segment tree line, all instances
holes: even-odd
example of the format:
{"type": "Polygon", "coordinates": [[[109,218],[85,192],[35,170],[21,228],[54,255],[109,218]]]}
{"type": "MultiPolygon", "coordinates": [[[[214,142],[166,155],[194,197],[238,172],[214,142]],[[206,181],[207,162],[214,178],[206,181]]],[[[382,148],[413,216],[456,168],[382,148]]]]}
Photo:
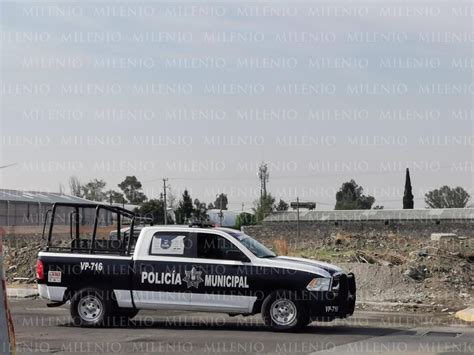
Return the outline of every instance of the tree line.
{"type": "MultiPolygon", "coordinates": [[[[142,189],[142,183],[134,176],[126,176],[124,180],[117,185],[118,190],[106,189],[107,183],[101,179],[93,179],[86,183],[81,183],[77,177],[70,177],[69,184],[72,195],[94,201],[106,203],[127,204],[137,205],[136,212],[142,215],[151,217],[156,224],[164,223],[164,199],[162,194],[159,199],[148,199],[142,189]]],[[[168,195],[167,207],[173,209],[177,224],[186,223],[192,220],[204,221],[208,219],[208,210],[213,209],[228,210],[228,196],[224,193],[218,194],[213,202],[207,204],[197,199],[193,200],[186,188],[176,204],[176,198],[170,191],[168,195]]],[[[336,201],[334,210],[376,209],[384,209],[382,205],[375,205],[375,197],[364,194],[364,189],[353,180],[344,182],[336,193],[336,201]]],[[[470,196],[468,192],[461,187],[452,188],[447,186],[443,186],[426,193],[424,198],[426,205],[430,208],[463,208],[467,206],[470,196]]],[[[243,225],[259,223],[271,213],[289,210],[289,204],[280,198],[277,202],[271,193],[266,193],[254,202],[253,213],[242,212],[237,218],[235,227],[239,228],[243,225]]],[[[408,169],[407,174],[403,199],[403,208],[413,208],[413,196],[408,169]]],[[[169,216],[169,223],[173,222],[169,216]]]]}
{"type": "MultiPolygon", "coordinates": [[[[154,224],[163,224],[165,204],[163,194],[157,199],[149,199],[142,190],[142,183],[134,176],[126,176],[124,180],[117,185],[119,191],[111,189],[106,189],[107,183],[101,179],[93,179],[86,183],[81,183],[79,179],[73,176],[69,180],[70,191],[73,196],[84,198],[88,200],[112,204],[126,204],[137,205],[134,211],[143,216],[152,218],[154,224]]],[[[197,199],[192,199],[187,189],[185,189],[178,203],[176,204],[176,199],[170,190],[167,195],[167,208],[173,209],[177,224],[187,223],[192,220],[204,221],[208,219],[207,210],[214,209],[227,210],[228,206],[228,199],[226,194],[222,193],[217,195],[215,201],[208,204],[197,199]]],[[[168,223],[173,223],[171,216],[167,213],[168,223]]]]}

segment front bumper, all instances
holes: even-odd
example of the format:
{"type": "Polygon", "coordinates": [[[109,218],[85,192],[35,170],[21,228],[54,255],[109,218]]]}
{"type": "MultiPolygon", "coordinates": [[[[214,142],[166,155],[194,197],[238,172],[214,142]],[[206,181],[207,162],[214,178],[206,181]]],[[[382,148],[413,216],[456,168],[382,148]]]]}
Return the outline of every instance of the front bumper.
{"type": "Polygon", "coordinates": [[[331,320],[337,318],[345,318],[352,315],[354,313],[356,298],[356,284],[355,277],[353,273],[341,274],[333,278],[333,284],[331,290],[326,292],[309,292],[306,296],[311,319],[314,320],[331,320]]]}

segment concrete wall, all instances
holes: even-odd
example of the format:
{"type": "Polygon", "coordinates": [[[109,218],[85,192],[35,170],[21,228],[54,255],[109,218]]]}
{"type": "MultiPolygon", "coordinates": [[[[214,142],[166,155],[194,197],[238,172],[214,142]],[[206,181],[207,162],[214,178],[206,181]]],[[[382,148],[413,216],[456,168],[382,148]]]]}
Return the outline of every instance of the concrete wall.
{"type": "MultiPolygon", "coordinates": [[[[300,239],[305,240],[329,238],[339,232],[357,235],[362,235],[370,237],[380,237],[396,235],[402,237],[414,237],[424,239],[429,239],[432,233],[454,233],[460,236],[474,238],[474,220],[468,220],[462,221],[458,220],[422,221],[417,220],[415,221],[342,221],[337,222],[332,221],[304,222],[300,222],[300,239]]],[[[266,222],[262,225],[248,226],[244,226],[244,231],[248,234],[262,241],[271,240],[278,238],[283,238],[289,240],[295,240],[297,236],[297,231],[296,222],[290,221],[285,222],[266,222]]]]}

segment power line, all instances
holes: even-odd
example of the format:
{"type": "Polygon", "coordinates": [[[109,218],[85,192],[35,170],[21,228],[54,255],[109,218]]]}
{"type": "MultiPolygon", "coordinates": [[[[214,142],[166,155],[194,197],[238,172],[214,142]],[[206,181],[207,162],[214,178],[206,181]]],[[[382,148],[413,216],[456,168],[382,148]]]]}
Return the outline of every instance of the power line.
{"type": "MultiPolygon", "coordinates": [[[[254,180],[256,177],[245,177],[247,176],[239,177],[235,176],[231,177],[227,176],[228,177],[170,177],[169,180],[182,181],[210,181],[229,180],[233,181],[246,180],[254,180]]],[[[338,173],[318,173],[318,175],[284,175],[278,176],[272,175],[272,179],[320,179],[336,177],[342,176],[345,172],[340,172],[338,173]]],[[[372,171],[370,172],[363,172],[359,173],[355,172],[346,172],[356,176],[384,175],[396,174],[400,174],[404,171],[372,171]]],[[[418,175],[429,174],[433,173],[430,171],[417,171],[416,174],[418,175]]],[[[162,179],[161,178],[153,179],[144,181],[145,183],[150,182],[154,182],[162,179]]],[[[439,169],[451,168],[453,166],[440,166],[439,169]]],[[[268,182],[268,176],[266,181],[268,182]]]]}
{"type": "Polygon", "coordinates": [[[18,163],[12,163],[10,164],[5,165],[1,166],[0,165],[0,169],[2,169],[18,165],[18,163]]]}

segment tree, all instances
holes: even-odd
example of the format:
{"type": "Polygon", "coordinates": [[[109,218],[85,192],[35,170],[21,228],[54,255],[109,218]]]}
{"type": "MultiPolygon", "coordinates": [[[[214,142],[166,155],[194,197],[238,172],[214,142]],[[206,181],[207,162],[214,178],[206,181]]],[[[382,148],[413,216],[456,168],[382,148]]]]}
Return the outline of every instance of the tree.
{"type": "MultiPolygon", "coordinates": [[[[161,199],[151,199],[141,204],[141,205],[136,211],[140,216],[145,217],[151,218],[154,224],[164,224],[164,201],[161,199]]],[[[167,216],[168,224],[174,223],[173,222],[170,216],[167,216]]]]}
{"type": "Polygon", "coordinates": [[[182,224],[186,222],[190,219],[192,215],[194,210],[193,203],[192,199],[187,189],[185,189],[182,195],[182,197],[178,204],[178,206],[176,210],[176,217],[177,223],[182,224]]]}
{"type": "Polygon", "coordinates": [[[414,197],[412,193],[411,179],[410,178],[409,170],[407,167],[406,172],[405,187],[404,191],[403,202],[403,209],[413,209],[414,207],[414,197]]]}
{"type": "Polygon", "coordinates": [[[167,203],[168,207],[174,210],[176,206],[176,201],[177,199],[175,194],[173,190],[169,184],[168,186],[167,199],[167,203]]]}
{"type": "Polygon", "coordinates": [[[127,200],[132,204],[140,204],[147,200],[146,196],[142,191],[142,185],[140,181],[134,176],[127,176],[118,186],[123,192],[127,200]]]}
{"type": "Polygon", "coordinates": [[[125,204],[127,202],[123,194],[119,192],[113,190],[109,190],[105,192],[106,200],[106,201],[110,203],[110,204],[115,203],[125,204]]]}
{"type": "Polygon", "coordinates": [[[89,182],[81,187],[82,194],[84,198],[89,200],[101,202],[105,200],[106,196],[103,190],[105,189],[106,183],[101,179],[94,179],[89,182]]]}
{"type": "Polygon", "coordinates": [[[258,200],[256,201],[254,210],[257,222],[260,222],[273,211],[274,207],[275,199],[270,193],[267,193],[267,194],[263,196],[258,200]]]}
{"type": "Polygon", "coordinates": [[[215,209],[215,206],[211,203],[209,203],[207,207],[208,211],[209,210],[215,209]]]}
{"type": "Polygon", "coordinates": [[[357,184],[353,179],[351,181],[343,183],[340,189],[336,194],[336,202],[335,209],[338,210],[368,209],[370,209],[375,201],[375,198],[372,196],[365,196],[363,193],[363,188],[357,184]]]}
{"type": "Polygon", "coordinates": [[[441,188],[433,190],[425,194],[425,203],[431,208],[465,208],[470,198],[469,193],[461,187],[451,188],[447,186],[442,186],[441,188]]]}
{"type": "Polygon", "coordinates": [[[220,193],[216,198],[215,203],[214,201],[214,206],[216,209],[227,210],[228,200],[227,195],[223,193],[220,193]]]}
{"type": "Polygon", "coordinates": [[[246,212],[241,212],[236,218],[234,228],[240,230],[242,226],[248,225],[252,225],[256,224],[256,216],[253,214],[246,212]]]}
{"type": "Polygon", "coordinates": [[[69,183],[70,191],[72,196],[81,197],[83,197],[82,188],[80,181],[76,176],[71,176],[69,179],[69,183]]]}
{"type": "Polygon", "coordinates": [[[199,200],[200,199],[195,199],[194,202],[194,209],[193,214],[194,218],[198,221],[205,221],[208,219],[206,203],[203,202],[202,204],[199,200]]]}
{"type": "Polygon", "coordinates": [[[278,204],[275,205],[274,208],[277,211],[287,211],[289,207],[289,206],[284,200],[280,199],[278,204]]]}

